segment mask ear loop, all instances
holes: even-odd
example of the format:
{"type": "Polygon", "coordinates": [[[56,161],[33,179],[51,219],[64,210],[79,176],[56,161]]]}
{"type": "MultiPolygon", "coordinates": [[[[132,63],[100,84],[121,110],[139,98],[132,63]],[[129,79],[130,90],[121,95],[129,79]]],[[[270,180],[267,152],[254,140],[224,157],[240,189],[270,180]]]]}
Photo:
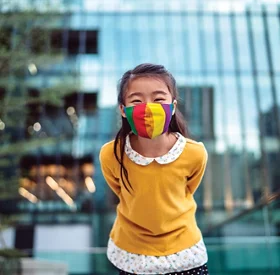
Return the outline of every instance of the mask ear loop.
{"type": "Polygon", "coordinates": [[[126,112],[125,111],[126,107],[123,103],[120,108],[122,116],[122,117],[126,118],[126,112]]]}
{"type": "Polygon", "coordinates": [[[176,107],[175,109],[174,103],[178,104],[177,103],[177,100],[175,98],[173,101],[173,106],[172,117],[175,113],[176,107]]]}

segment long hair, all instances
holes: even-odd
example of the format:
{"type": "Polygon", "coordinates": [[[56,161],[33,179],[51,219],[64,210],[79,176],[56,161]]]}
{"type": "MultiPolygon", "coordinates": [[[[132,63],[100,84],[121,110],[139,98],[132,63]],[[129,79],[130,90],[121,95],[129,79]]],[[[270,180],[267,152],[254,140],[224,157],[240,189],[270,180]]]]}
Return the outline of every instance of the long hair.
{"type": "MultiPolygon", "coordinates": [[[[118,86],[118,105],[125,105],[124,102],[125,94],[127,90],[129,83],[133,80],[137,78],[144,77],[149,77],[159,79],[164,82],[167,86],[172,96],[173,101],[178,99],[178,93],[175,80],[171,73],[166,70],[164,66],[147,63],[145,63],[137,66],[133,69],[126,72],[124,74],[120,80],[118,86]]],[[[125,151],[125,142],[127,135],[131,132],[131,128],[126,118],[122,117],[122,125],[116,136],[114,143],[114,153],[115,157],[120,165],[120,175],[123,183],[128,192],[130,193],[129,189],[125,182],[126,181],[129,185],[132,190],[132,187],[128,176],[128,172],[123,163],[125,151]]],[[[178,132],[186,137],[188,136],[187,129],[185,121],[181,112],[180,112],[177,107],[175,113],[172,117],[169,127],[168,132],[178,132]]]]}

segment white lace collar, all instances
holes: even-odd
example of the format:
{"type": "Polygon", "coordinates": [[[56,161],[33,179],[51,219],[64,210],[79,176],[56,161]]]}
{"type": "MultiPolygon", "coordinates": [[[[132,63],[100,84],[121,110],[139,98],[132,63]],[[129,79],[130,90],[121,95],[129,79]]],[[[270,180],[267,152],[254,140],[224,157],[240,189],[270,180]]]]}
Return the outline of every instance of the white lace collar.
{"type": "Polygon", "coordinates": [[[169,152],[162,156],[154,158],[146,157],[143,156],[138,153],[132,149],[130,142],[130,139],[128,134],[126,138],[125,152],[126,154],[130,159],[131,160],[137,164],[145,166],[148,165],[155,160],[157,162],[160,164],[167,164],[172,162],[176,160],[180,155],[183,151],[186,143],[186,138],[179,133],[175,133],[177,138],[178,138],[176,142],[169,152]]]}

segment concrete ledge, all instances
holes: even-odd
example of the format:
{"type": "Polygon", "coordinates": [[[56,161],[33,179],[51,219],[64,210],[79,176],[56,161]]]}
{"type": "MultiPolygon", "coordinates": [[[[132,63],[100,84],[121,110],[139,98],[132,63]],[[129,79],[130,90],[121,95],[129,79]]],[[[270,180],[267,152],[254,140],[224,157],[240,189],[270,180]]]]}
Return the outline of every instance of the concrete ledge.
{"type": "Polygon", "coordinates": [[[59,262],[55,262],[51,261],[34,259],[30,258],[21,258],[22,275],[68,275],[68,268],[66,264],[59,262]]]}

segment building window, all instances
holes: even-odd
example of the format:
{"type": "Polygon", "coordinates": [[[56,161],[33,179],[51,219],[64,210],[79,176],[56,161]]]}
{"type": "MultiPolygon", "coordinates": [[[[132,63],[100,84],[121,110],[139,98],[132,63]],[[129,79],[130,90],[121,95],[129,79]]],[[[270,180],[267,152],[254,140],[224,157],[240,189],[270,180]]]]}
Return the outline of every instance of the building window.
{"type": "Polygon", "coordinates": [[[5,76],[8,75],[10,68],[10,54],[5,54],[5,52],[9,52],[11,49],[11,41],[12,29],[10,28],[1,27],[0,32],[0,50],[2,54],[0,56],[0,74],[1,76],[5,76]]]}
{"type": "Polygon", "coordinates": [[[96,54],[97,52],[97,31],[71,30],[69,31],[68,32],[68,41],[67,46],[69,55],[70,54],[76,54],[80,53],[91,54],[96,54]]]}
{"type": "Polygon", "coordinates": [[[4,98],[6,90],[5,92],[5,88],[1,87],[0,86],[0,122],[1,124],[1,119],[3,115],[3,110],[2,112],[3,108],[2,106],[1,108],[1,106],[4,102],[4,98]]]}
{"type": "Polygon", "coordinates": [[[86,53],[91,54],[97,54],[98,52],[98,31],[87,31],[85,32],[86,34],[86,53]]]}
{"type": "Polygon", "coordinates": [[[64,99],[66,112],[69,107],[73,107],[77,112],[78,114],[81,110],[84,112],[88,114],[93,113],[96,111],[97,107],[97,94],[96,92],[88,93],[77,92],[69,95],[67,95],[64,99]]]}
{"type": "Polygon", "coordinates": [[[51,37],[50,46],[53,51],[58,51],[62,49],[63,47],[63,38],[62,34],[63,34],[61,30],[52,30],[51,35],[51,37]]]}
{"type": "Polygon", "coordinates": [[[78,54],[80,50],[79,51],[80,41],[80,33],[79,31],[75,31],[71,30],[73,31],[68,31],[68,41],[67,45],[68,53],[71,54],[78,54]]]}
{"type": "Polygon", "coordinates": [[[0,88],[0,101],[1,103],[3,99],[4,101],[5,92],[5,88],[1,87],[0,88]]]}
{"type": "MultiPolygon", "coordinates": [[[[30,138],[33,136],[45,137],[49,137],[63,135],[70,137],[73,135],[73,126],[69,119],[65,109],[60,106],[46,102],[41,101],[40,96],[40,91],[35,88],[29,88],[28,93],[29,97],[29,101],[26,107],[27,111],[26,120],[26,137],[30,138]]],[[[62,97],[62,101],[64,100],[62,97]]]]}
{"type": "Polygon", "coordinates": [[[43,53],[46,49],[50,48],[52,52],[59,52],[63,50],[67,53],[71,55],[80,54],[98,54],[98,30],[66,30],[58,29],[50,30],[34,29],[32,32],[32,39],[31,48],[34,53],[43,53]]]}
{"type": "Polygon", "coordinates": [[[97,108],[97,92],[88,93],[78,92],[74,92],[67,95],[61,101],[65,103],[63,107],[40,101],[40,91],[35,88],[29,88],[28,92],[29,98],[28,103],[26,106],[27,113],[26,117],[25,134],[26,138],[30,138],[34,136],[45,137],[49,137],[61,135],[65,135],[71,137],[74,133],[73,129],[77,127],[79,115],[82,113],[89,115],[94,115],[97,108]]]}
{"type": "Polygon", "coordinates": [[[10,50],[11,48],[11,42],[12,28],[9,28],[1,27],[0,34],[0,41],[1,49],[4,50],[10,50]]]}
{"type": "Polygon", "coordinates": [[[198,139],[214,139],[214,112],[213,99],[214,91],[212,87],[180,87],[178,88],[180,99],[178,106],[183,115],[187,122],[188,127],[190,131],[191,136],[198,139]]]}
{"type": "Polygon", "coordinates": [[[38,199],[42,201],[55,200],[63,200],[64,198],[59,196],[58,188],[62,189],[69,196],[74,200],[78,196],[85,192],[90,192],[95,191],[89,187],[94,187],[94,182],[87,183],[87,177],[93,178],[94,174],[94,158],[90,155],[86,155],[80,158],[75,158],[71,155],[42,155],[38,156],[30,155],[24,155],[20,161],[20,186],[34,195],[38,199]]]}

